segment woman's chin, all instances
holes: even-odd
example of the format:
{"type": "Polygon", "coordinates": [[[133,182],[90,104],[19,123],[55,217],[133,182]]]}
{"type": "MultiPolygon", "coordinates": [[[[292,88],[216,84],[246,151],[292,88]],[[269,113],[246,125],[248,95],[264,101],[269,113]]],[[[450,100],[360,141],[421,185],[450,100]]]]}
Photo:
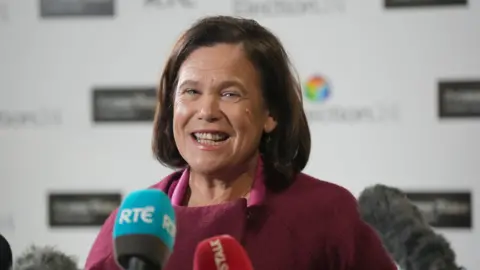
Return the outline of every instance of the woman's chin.
{"type": "Polygon", "coordinates": [[[193,160],[189,161],[187,160],[188,163],[190,168],[194,171],[200,173],[206,173],[208,174],[213,173],[217,171],[221,171],[223,167],[224,169],[228,163],[229,162],[224,162],[227,161],[217,156],[215,157],[207,157],[203,156],[205,157],[197,157],[193,160]]]}

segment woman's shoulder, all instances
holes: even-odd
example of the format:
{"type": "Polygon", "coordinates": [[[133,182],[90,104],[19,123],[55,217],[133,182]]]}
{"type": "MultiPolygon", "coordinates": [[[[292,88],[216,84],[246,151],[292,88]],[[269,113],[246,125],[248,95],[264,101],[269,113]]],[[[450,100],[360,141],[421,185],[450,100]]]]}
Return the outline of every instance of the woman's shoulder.
{"type": "Polygon", "coordinates": [[[185,170],[180,170],[172,172],[158,182],[150,186],[149,188],[157,189],[161,190],[169,195],[172,195],[170,194],[178,183],[178,182],[184,171],[185,170]]]}
{"type": "Polygon", "coordinates": [[[356,199],[351,192],[344,187],[334,183],[319,179],[313,177],[304,173],[300,173],[290,187],[280,193],[271,196],[271,207],[282,209],[296,209],[294,211],[296,218],[301,218],[302,214],[307,220],[312,220],[312,217],[318,217],[319,221],[324,222],[326,217],[331,220],[341,216],[343,220],[350,215],[354,218],[358,215],[357,208],[357,203],[356,199]]]}
{"type": "Polygon", "coordinates": [[[356,199],[350,191],[344,187],[338,184],[324,180],[316,178],[304,173],[298,173],[296,180],[292,184],[286,191],[284,196],[295,198],[299,197],[303,198],[302,202],[303,201],[307,203],[330,203],[347,200],[356,204],[356,199]]]}

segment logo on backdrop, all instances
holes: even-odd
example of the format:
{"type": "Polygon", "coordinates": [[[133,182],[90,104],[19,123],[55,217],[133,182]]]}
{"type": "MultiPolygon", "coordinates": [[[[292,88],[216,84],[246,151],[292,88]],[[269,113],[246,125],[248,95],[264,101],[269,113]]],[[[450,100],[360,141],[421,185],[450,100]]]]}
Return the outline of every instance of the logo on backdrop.
{"type": "Polygon", "coordinates": [[[318,76],[313,76],[306,81],[304,87],[304,93],[306,98],[311,101],[318,102],[323,102],[327,100],[330,96],[331,92],[330,86],[329,84],[324,77],[320,76],[316,75],[318,76]]]}
{"type": "Polygon", "coordinates": [[[113,210],[114,210],[120,205],[122,197],[121,193],[51,193],[48,198],[49,220],[50,227],[79,227],[102,226],[113,210]]]}
{"type": "Polygon", "coordinates": [[[241,16],[276,16],[280,15],[289,16],[316,15],[344,12],[346,8],[346,0],[272,0],[232,0],[233,10],[234,15],[241,16]]]}
{"type": "Polygon", "coordinates": [[[171,8],[176,7],[189,8],[193,8],[197,5],[196,4],[195,0],[144,0],[146,5],[150,6],[154,6],[160,8],[171,8]]]}
{"type": "Polygon", "coordinates": [[[472,229],[472,195],[470,191],[466,192],[406,192],[407,197],[418,207],[432,227],[441,228],[463,228],[472,229]]]}
{"type": "Polygon", "coordinates": [[[62,124],[62,115],[61,111],[57,110],[50,110],[46,109],[40,110],[4,110],[0,109],[0,129],[5,128],[25,128],[32,127],[34,128],[41,127],[58,126],[62,124]]]}
{"type": "Polygon", "coordinates": [[[127,88],[120,88],[98,88],[93,90],[93,121],[97,123],[100,122],[153,122],[156,104],[156,91],[154,87],[145,87],[141,88],[137,87],[127,88]]]}
{"type": "Polygon", "coordinates": [[[349,105],[342,105],[337,102],[334,97],[334,90],[330,81],[325,77],[321,75],[314,75],[307,79],[303,86],[303,91],[306,102],[306,106],[305,111],[308,119],[313,122],[340,123],[369,123],[395,121],[399,120],[399,110],[397,104],[380,102],[373,104],[349,105]]]}
{"type": "Polygon", "coordinates": [[[110,17],[114,16],[114,11],[115,5],[114,0],[67,0],[69,1],[61,0],[40,0],[40,13],[41,17],[45,18],[50,17],[64,17],[95,16],[103,16],[110,17]]]}
{"type": "Polygon", "coordinates": [[[385,6],[388,8],[412,7],[431,6],[439,6],[456,5],[460,5],[467,6],[468,2],[467,0],[411,0],[407,1],[403,0],[385,0],[385,6]]]}
{"type": "Polygon", "coordinates": [[[438,113],[440,118],[480,118],[480,80],[478,81],[445,81],[439,83],[438,96],[438,113]]]}

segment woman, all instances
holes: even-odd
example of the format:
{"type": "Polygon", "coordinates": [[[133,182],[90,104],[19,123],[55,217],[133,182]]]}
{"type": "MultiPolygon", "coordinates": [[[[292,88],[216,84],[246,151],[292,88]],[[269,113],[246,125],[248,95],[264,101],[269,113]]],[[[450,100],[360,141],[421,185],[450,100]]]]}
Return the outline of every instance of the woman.
{"type": "MultiPolygon", "coordinates": [[[[191,269],[196,244],[206,238],[221,234],[228,234],[236,238],[246,249],[255,269],[259,270],[350,269],[389,270],[395,267],[376,235],[359,217],[355,198],[345,189],[336,185],[315,179],[301,172],[307,163],[310,151],[310,132],[302,105],[300,85],[294,76],[287,55],[278,39],[270,32],[252,20],[222,16],[204,18],[188,29],[176,44],[166,65],[160,82],[154,130],[153,147],[156,156],[161,164],[180,169],[152,187],[162,190],[170,196],[176,212],[177,232],[174,251],[165,269],[191,269]]],[[[115,212],[103,227],[92,248],[86,266],[88,270],[105,270],[118,269],[113,260],[111,235],[115,212]]]]}

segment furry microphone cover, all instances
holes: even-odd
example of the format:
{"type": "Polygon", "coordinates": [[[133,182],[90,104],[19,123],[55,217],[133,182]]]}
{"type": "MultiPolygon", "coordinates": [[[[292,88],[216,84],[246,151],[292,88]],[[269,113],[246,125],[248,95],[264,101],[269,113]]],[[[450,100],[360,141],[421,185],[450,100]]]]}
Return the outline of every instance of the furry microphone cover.
{"type": "Polygon", "coordinates": [[[421,212],[407,197],[400,189],[395,188],[382,185],[375,185],[364,190],[360,195],[358,199],[360,213],[363,219],[377,231],[386,248],[402,270],[457,270],[462,269],[455,264],[455,254],[451,248],[449,242],[441,235],[435,233],[423,216],[421,212]]]}
{"type": "Polygon", "coordinates": [[[45,247],[31,246],[21,255],[16,259],[13,270],[78,270],[76,259],[61,252],[50,246],[45,247]]]}
{"type": "Polygon", "coordinates": [[[11,248],[7,240],[0,234],[0,270],[10,270],[12,265],[12,259],[13,261],[11,248]]]}

